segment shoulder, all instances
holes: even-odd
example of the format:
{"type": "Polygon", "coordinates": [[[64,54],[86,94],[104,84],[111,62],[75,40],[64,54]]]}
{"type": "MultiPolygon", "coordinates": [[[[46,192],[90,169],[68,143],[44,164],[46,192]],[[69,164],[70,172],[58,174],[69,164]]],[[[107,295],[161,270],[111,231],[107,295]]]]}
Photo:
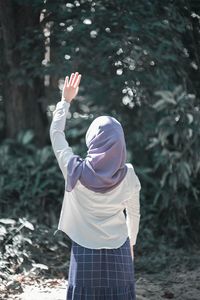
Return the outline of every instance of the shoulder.
{"type": "Polygon", "coordinates": [[[134,166],[130,163],[127,163],[126,165],[128,169],[127,173],[127,177],[129,185],[133,188],[134,192],[136,190],[140,190],[141,188],[141,184],[137,174],[136,174],[134,166]]]}

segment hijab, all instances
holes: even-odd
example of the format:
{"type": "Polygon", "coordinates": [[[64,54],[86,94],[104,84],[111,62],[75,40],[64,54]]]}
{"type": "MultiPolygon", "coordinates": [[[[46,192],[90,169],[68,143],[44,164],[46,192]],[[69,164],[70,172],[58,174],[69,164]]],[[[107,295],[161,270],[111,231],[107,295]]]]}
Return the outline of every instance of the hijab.
{"type": "Polygon", "coordinates": [[[88,149],[86,158],[84,159],[77,155],[73,155],[70,159],[67,166],[67,177],[66,190],[69,192],[73,190],[78,180],[87,188],[95,192],[105,193],[115,188],[124,178],[127,172],[126,159],[126,147],[123,129],[120,123],[115,118],[108,116],[100,116],[93,120],[86,133],[85,139],[87,148],[88,149]]]}

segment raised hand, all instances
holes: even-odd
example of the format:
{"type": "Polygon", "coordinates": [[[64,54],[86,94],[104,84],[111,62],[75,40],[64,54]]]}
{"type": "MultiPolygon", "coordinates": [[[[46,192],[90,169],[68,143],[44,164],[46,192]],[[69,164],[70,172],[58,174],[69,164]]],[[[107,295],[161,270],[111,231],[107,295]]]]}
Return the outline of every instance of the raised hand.
{"type": "Polygon", "coordinates": [[[78,92],[79,88],[79,86],[81,78],[81,73],[80,75],[77,71],[74,75],[74,73],[72,73],[69,80],[69,76],[66,76],[64,85],[62,93],[62,99],[63,99],[70,103],[76,96],[78,92]]]}

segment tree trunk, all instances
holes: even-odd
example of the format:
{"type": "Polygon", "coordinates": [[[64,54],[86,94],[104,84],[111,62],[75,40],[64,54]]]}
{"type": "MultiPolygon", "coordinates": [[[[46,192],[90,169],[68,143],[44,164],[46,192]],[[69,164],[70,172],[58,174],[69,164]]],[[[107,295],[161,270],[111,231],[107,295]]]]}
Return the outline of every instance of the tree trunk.
{"type": "Polygon", "coordinates": [[[5,137],[10,138],[16,138],[16,135],[22,130],[32,129],[35,134],[35,140],[36,144],[41,146],[45,144],[47,136],[45,130],[47,128],[48,122],[45,111],[42,107],[42,102],[44,95],[44,79],[37,75],[33,75],[36,68],[41,66],[41,62],[44,57],[44,39],[37,39],[34,34],[37,29],[37,34],[41,31],[40,24],[40,7],[33,7],[31,4],[25,5],[18,4],[17,1],[7,0],[0,0],[0,19],[3,36],[3,54],[4,52],[3,62],[4,66],[3,71],[5,75],[4,77],[3,92],[3,99],[5,104],[6,124],[6,128],[5,137]],[[18,47],[19,43],[24,39],[24,47],[18,47]],[[30,42],[30,46],[26,47],[27,36],[30,42]],[[38,40],[42,43],[38,46],[38,40]],[[34,35],[29,36],[30,32],[34,35]],[[27,67],[28,64],[33,67],[27,67]]]}

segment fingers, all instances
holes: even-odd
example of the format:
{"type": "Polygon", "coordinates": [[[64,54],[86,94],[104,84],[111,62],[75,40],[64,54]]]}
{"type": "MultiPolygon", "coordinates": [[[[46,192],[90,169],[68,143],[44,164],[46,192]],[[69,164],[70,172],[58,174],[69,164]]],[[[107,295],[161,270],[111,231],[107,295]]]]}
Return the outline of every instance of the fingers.
{"type": "Polygon", "coordinates": [[[79,86],[81,78],[81,74],[79,74],[75,83],[74,86],[76,88],[79,86]]]}
{"type": "Polygon", "coordinates": [[[73,80],[72,80],[71,84],[73,87],[76,81],[78,76],[78,72],[77,71],[73,77],[73,80]]]}
{"type": "Polygon", "coordinates": [[[80,83],[81,77],[81,73],[80,75],[77,71],[76,73],[72,73],[70,77],[70,81],[68,76],[67,75],[65,81],[65,85],[70,86],[74,86],[72,87],[77,88],[80,83]]]}
{"type": "Polygon", "coordinates": [[[72,73],[70,77],[69,84],[70,86],[72,84],[73,76],[74,78],[74,73],[72,73]]]}
{"type": "Polygon", "coordinates": [[[65,82],[65,86],[68,86],[69,82],[67,81],[69,81],[69,77],[67,76],[66,75],[65,82]]]}

